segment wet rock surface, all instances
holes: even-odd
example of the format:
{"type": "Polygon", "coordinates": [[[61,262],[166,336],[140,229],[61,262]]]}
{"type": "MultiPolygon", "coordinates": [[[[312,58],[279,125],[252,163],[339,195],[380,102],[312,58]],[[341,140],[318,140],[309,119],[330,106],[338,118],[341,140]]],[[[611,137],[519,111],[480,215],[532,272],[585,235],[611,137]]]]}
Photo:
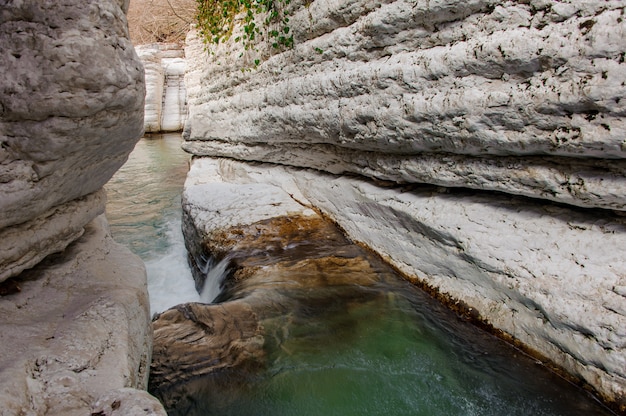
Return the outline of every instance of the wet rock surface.
{"type": "Polygon", "coordinates": [[[256,313],[246,302],[236,301],[220,305],[186,304],[175,307],[157,316],[153,325],[154,330],[155,348],[151,366],[150,391],[159,393],[174,385],[202,376],[226,370],[241,371],[242,375],[262,366],[264,356],[262,331],[256,313]]]}

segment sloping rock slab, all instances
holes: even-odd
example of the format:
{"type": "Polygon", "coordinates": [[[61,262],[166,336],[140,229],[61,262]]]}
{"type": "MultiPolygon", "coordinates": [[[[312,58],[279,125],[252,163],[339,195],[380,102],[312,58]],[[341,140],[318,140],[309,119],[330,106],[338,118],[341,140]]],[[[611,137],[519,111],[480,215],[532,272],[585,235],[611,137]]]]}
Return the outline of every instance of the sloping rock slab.
{"type": "Polygon", "coordinates": [[[84,235],[62,253],[50,257],[32,269],[11,280],[12,290],[3,292],[0,298],[0,351],[0,416],[21,414],[44,415],[83,416],[93,411],[97,398],[110,391],[128,387],[141,389],[146,387],[151,348],[151,336],[145,270],[142,262],[125,248],[113,241],[109,234],[106,220],[101,216],[87,226],[84,235]]]}

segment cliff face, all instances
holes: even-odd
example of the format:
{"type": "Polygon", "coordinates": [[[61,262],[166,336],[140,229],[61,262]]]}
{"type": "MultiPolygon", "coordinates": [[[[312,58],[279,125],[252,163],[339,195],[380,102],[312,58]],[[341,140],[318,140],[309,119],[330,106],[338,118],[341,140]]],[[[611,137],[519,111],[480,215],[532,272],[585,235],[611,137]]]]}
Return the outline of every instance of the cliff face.
{"type": "MultiPolygon", "coordinates": [[[[302,166],[338,173],[350,172],[386,180],[497,191],[552,200],[580,206],[623,210],[625,135],[623,95],[626,91],[623,67],[626,23],[621,20],[622,2],[499,2],[482,0],[473,2],[355,1],[313,2],[309,7],[297,8],[291,23],[298,44],[294,50],[268,58],[258,71],[244,72],[233,70],[246,62],[228,57],[236,52],[217,48],[215,58],[189,74],[190,127],[188,149],[198,154],[209,154],[302,166]],[[212,74],[203,78],[202,71],[212,74]]],[[[189,53],[204,61],[200,47],[191,48],[189,53]]]]}
{"type": "MultiPolygon", "coordinates": [[[[408,1],[331,1],[291,2],[295,48],[278,54],[265,44],[239,58],[239,46],[227,43],[206,54],[203,43],[192,34],[188,39],[186,79],[189,109],[183,148],[196,155],[275,164],[269,165],[223,164],[222,176],[235,183],[260,182],[278,184],[303,203],[317,207],[343,227],[351,237],[371,247],[408,276],[463,302],[482,319],[530,347],[597,389],[608,400],[626,408],[626,352],[624,348],[626,321],[626,265],[617,248],[626,245],[626,222],[621,212],[626,211],[626,127],[624,123],[626,83],[624,2],[618,1],[408,1]]],[[[197,159],[191,170],[202,177],[203,162],[197,159]]]]}
{"type": "Polygon", "coordinates": [[[136,46],[136,50],[145,68],[146,88],[146,96],[144,126],[146,132],[150,133],[183,131],[186,115],[186,94],[184,82],[185,65],[183,48],[176,44],[149,44],[136,46]]]}
{"type": "Polygon", "coordinates": [[[151,349],[151,340],[145,271],[141,260],[111,239],[104,215],[106,196],[102,187],[125,161],[142,132],[144,84],[142,67],[129,40],[125,15],[129,3],[124,0],[89,1],[63,0],[52,2],[28,1],[3,3],[0,12],[0,155],[0,347],[0,414],[86,414],[99,406],[110,414],[110,402],[95,403],[101,394],[108,393],[103,401],[119,399],[118,408],[148,400],[140,394],[130,400],[125,387],[145,388],[151,349]]]}
{"type": "Polygon", "coordinates": [[[8,244],[0,256],[1,281],[35,264],[48,254],[61,249],[81,235],[81,227],[104,211],[105,199],[100,190],[113,174],[125,161],[142,131],[143,93],[142,68],[125,33],[125,19],[119,1],[109,1],[102,4],[91,2],[79,5],[67,1],[48,4],[29,2],[3,7],[0,18],[2,60],[0,67],[4,75],[0,83],[1,108],[0,119],[0,212],[0,228],[3,244],[8,244]]]}

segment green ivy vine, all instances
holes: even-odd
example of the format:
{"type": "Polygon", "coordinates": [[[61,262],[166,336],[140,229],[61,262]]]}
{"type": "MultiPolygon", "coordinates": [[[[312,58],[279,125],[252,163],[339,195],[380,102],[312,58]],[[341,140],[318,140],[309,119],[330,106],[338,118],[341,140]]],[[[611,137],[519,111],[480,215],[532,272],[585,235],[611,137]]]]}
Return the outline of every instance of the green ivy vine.
{"type": "Polygon", "coordinates": [[[293,46],[293,36],[289,24],[289,12],[284,8],[292,0],[197,0],[198,11],[197,20],[199,30],[205,43],[216,44],[222,43],[232,37],[236,19],[241,18],[242,32],[234,38],[234,42],[241,42],[246,50],[250,49],[265,35],[270,42],[273,48],[277,49],[282,47],[289,48],[293,46]],[[264,16],[262,23],[257,25],[257,16],[264,16]]]}

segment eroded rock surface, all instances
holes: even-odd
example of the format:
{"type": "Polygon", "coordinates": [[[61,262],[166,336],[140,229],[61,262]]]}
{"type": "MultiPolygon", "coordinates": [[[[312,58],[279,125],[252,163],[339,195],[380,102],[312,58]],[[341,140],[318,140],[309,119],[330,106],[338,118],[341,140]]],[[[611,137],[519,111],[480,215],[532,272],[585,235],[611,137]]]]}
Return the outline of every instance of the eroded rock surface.
{"type": "MultiPolygon", "coordinates": [[[[104,216],[106,197],[103,186],[126,160],[143,130],[144,79],[142,66],[129,39],[126,20],[127,0],[82,1],[68,0],[49,2],[28,0],[2,3],[0,9],[0,157],[0,351],[0,415],[65,415],[108,414],[109,410],[124,408],[127,414],[136,414],[131,403],[145,402],[145,393],[138,390],[146,387],[151,350],[151,336],[145,269],[140,259],[112,240],[104,216]],[[97,398],[109,393],[111,408],[95,410],[97,398]],[[136,400],[126,400],[136,394],[136,400]]],[[[160,411],[145,414],[163,414],[162,407],[152,400],[152,407],[160,411]]]]}
{"type": "Polygon", "coordinates": [[[429,183],[443,186],[490,190],[557,201],[580,206],[624,210],[625,174],[624,116],[626,23],[622,18],[624,6],[621,1],[505,2],[486,0],[467,2],[448,1],[438,2],[404,0],[380,2],[361,0],[312,2],[307,8],[294,3],[290,26],[295,32],[296,48],[270,57],[261,56],[262,65],[249,71],[235,71],[255,57],[228,59],[239,52],[226,46],[214,49],[215,57],[207,57],[202,43],[192,37],[187,52],[190,70],[187,79],[190,108],[186,147],[192,153],[316,168],[334,173],[353,173],[403,183],[429,183]]]}
{"type": "MultiPolygon", "coordinates": [[[[142,67],[128,38],[125,14],[126,2],[110,0],[102,2],[47,2],[30,1],[5,4],[0,12],[0,70],[4,75],[0,81],[0,210],[0,229],[4,234],[7,227],[19,226],[2,243],[1,259],[3,267],[1,281],[34,264],[30,259],[14,259],[16,250],[22,250],[28,257],[35,248],[39,259],[65,246],[80,235],[76,216],[61,215],[59,211],[72,211],[70,202],[99,191],[126,159],[142,131],[144,83],[142,67]],[[51,244],[42,244],[31,237],[43,227],[42,232],[51,244]],[[57,211],[55,229],[48,224],[51,209],[57,211]],[[26,240],[32,245],[30,249],[24,246],[26,240]]],[[[84,225],[102,213],[103,204],[97,208],[85,207],[80,222],[84,225]]]]}
{"type": "Polygon", "coordinates": [[[23,270],[33,267],[51,253],[63,251],[68,245],[82,235],[84,231],[84,225],[105,211],[106,195],[104,189],[99,191],[54,207],[42,215],[30,221],[0,230],[0,241],[4,243],[3,254],[0,258],[0,281],[18,274],[23,270]]]}

